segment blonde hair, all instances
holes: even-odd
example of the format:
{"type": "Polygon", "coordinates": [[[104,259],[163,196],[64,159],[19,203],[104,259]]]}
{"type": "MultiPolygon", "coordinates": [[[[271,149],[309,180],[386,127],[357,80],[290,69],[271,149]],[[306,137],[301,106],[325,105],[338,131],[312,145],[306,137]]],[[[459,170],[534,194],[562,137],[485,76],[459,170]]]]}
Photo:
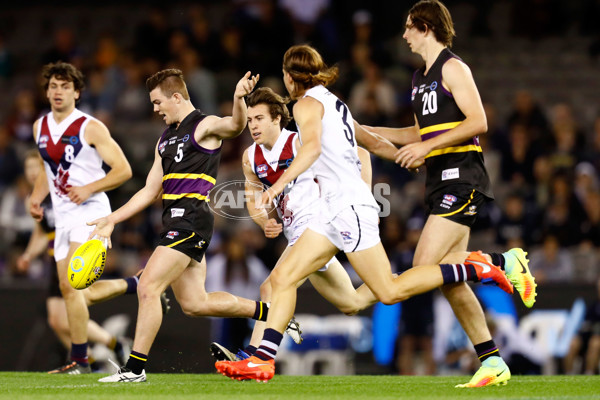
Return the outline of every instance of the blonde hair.
{"type": "Polygon", "coordinates": [[[339,75],[339,71],[337,66],[329,67],[325,64],[321,56],[315,48],[305,44],[290,47],[285,53],[283,61],[283,70],[290,75],[294,83],[296,91],[302,91],[318,85],[328,86],[336,81],[339,75]]]}

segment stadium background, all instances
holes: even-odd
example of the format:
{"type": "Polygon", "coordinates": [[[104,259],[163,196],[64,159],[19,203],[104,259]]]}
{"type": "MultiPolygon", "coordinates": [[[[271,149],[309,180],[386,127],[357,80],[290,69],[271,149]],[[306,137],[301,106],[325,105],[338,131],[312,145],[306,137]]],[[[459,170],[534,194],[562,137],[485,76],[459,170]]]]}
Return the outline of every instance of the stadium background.
{"type": "MultiPolygon", "coordinates": [[[[27,275],[16,272],[15,261],[25,246],[33,224],[22,204],[29,189],[23,179],[21,165],[25,151],[32,147],[31,123],[48,108],[39,86],[40,66],[59,59],[76,64],[87,76],[87,89],[78,106],[104,121],[123,148],[134,170],[134,178],[108,195],[116,209],[141,187],[152,160],[152,149],[164,124],[153,117],[144,84],[145,78],[163,67],[183,68],[195,106],[209,113],[228,115],[234,84],[246,70],[261,74],[261,84],[281,92],[281,57],[290,44],[308,42],[319,49],[328,63],[338,63],[341,75],[333,90],[348,103],[356,120],[369,125],[406,126],[413,122],[409,106],[410,78],[420,60],[410,53],[402,37],[406,13],[414,1],[273,0],[171,2],[168,7],[140,1],[62,2],[50,5],[35,1],[3,6],[0,16],[0,241],[0,316],[2,323],[0,358],[2,370],[42,370],[56,366],[61,356],[54,338],[44,321],[44,292],[48,275],[47,260],[36,261],[27,275]]],[[[598,71],[600,59],[600,4],[593,0],[572,1],[536,0],[483,2],[447,0],[458,33],[453,49],[470,65],[488,114],[489,133],[481,138],[497,201],[482,214],[469,247],[495,250],[521,245],[530,251],[532,269],[540,281],[538,309],[556,310],[556,333],[562,338],[573,329],[581,309],[573,306],[577,297],[589,302],[598,296],[596,285],[600,277],[600,75],[598,71]]],[[[396,270],[406,269],[414,235],[423,223],[422,211],[423,175],[413,175],[387,162],[373,159],[374,182],[390,184],[391,215],[381,220],[381,237],[396,270]]],[[[153,351],[154,368],[161,371],[210,371],[210,359],[205,348],[221,329],[214,320],[186,320],[176,307],[167,317],[153,351]]],[[[160,220],[160,203],[118,227],[113,236],[114,250],[110,251],[105,277],[127,276],[139,269],[153,249],[160,220]]],[[[210,252],[216,261],[226,253],[244,254],[242,264],[273,266],[284,242],[266,241],[251,223],[219,219],[210,252]]],[[[240,164],[242,150],[251,143],[248,134],[225,143],[219,181],[242,179],[240,164]]],[[[101,321],[118,312],[135,319],[136,298],[125,297],[91,308],[91,316],[101,321]]],[[[308,288],[302,287],[298,313],[326,315],[336,312],[308,288]]],[[[391,372],[395,367],[375,364],[372,350],[351,355],[356,372],[391,372]]],[[[513,304],[515,320],[532,315],[519,304],[513,304]]],[[[387,326],[397,326],[396,316],[386,319],[387,326]]],[[[360,314],[371,323],[372,309],[360,314]]],[[[124,333],[133,335],[133,321],[124,333]]]]}

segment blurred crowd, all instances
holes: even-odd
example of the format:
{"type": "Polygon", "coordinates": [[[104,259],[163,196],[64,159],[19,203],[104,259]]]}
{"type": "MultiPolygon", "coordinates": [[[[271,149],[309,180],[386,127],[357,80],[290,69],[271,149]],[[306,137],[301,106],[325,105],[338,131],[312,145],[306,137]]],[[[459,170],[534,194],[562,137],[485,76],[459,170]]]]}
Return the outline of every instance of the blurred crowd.
{"type": "MultiPolygon", "coordinates": [[[[102,6],[89,5],[88,19],[66,23],[54,17],[69,8],[38,6],[38,18],[29,23],[43,24],[43,29],[31,29],[43,36],[27,40],[41,43],[25,55],[10,43],[18,43],[10,28],[18,23],[11,19],[27,10],[14,5],[3,18],[0,30],[0,85],[4,93],[0,114],[0,281],[43,280],[48,276],[43,258],[25,273],[16,269],[16,260],[25,248],[34,223],[23,203],[31,189],[23,175],[24,153],[34,147],[31,125],[48,107],[39,85],[39,71],[45,63],[61,60],[71,62],[86,74],[87,87],[77,106],[103,121],[124,150],[134,170],[134,179],[109,194],[114,209],[142,187],[153,158],[153,147],[164,129],[163,122],[153,117],[144,79],[164,67],[178,67],[184,72],[194,105],[209,114],[228,115],[235,83],[248,70],[261,75],[260,85],[269,86],[284,95],[280,71],[283,53],[292,44],[308,42],[318,48],[327,62],[340,67],[340,79],[331,89],[348,103],[355,119],[363,124],[396,127],[414,124],[410,103],[411,77],[420,60],[410,53],[402,38],[405,16],[411,2],[316,0],[235,0],[225,2],[199,1],[158,6],[139,2],[134,17],[127,7],[108,3],[113,20],[96,20],[92,14],[102,6]]],[[[480,138],[497,201],[484,210],[473,232],[472,246],[490,251],[522,246],[530,251],[531,267],[539,281],[594,282],[600,277],[600,106],[592,118],[584,118],[567,99],[549,105],[525,84],[513,93],[511,105],[490,102],[495,87],[479,86],[488,117],[489,132],[480,138]],[[500,108],[510,110],[502,116],[500,108]]],[[[423,172],[415,175],[390,163],[373,158],[373,182],[389,185],[390,216],[381,219],[381,238],[397,270],[410,266],[414,240],[423,225],[423,172]]],[[[557,0],[509,2],[507,41],[517,37],[535,41],[542,37],[558,37],[572,31],[589,42],[584,62],[597,63],[600,29],[595,22],[600,14],[599,2],[583,1],[567,7],[557,0]]],[[[242,257],[243,262],[218,261],[224,270],[224,284],[235,277],[246,279],[253,274],[231,272],[227,268],[248,268],[249,258],[271,269],[286,242],[266,239],[252,222],[217,218],[216,233],[208,256],[242,257]],[[241,244],[232,251],[231,240],[241,244]]],[[[107,276],[125,276],[143,266],[160,232],[161,204],[151,208],[119,225],[114,233],[106,271],[107,276]]],[[[470,38],[486,40],[494,35],[487,24],[492,8],[475,6],[476,1],[445,1],[452,13],[458,6],[472,10],[467,26],[462,26],[455,48],[457,53],[468,52],[470,38]]],[[[247,133],[224,144],[219,181],[242,179],[241,154],[251,140],[247,133]]],[[[465,19],[453,12],[456,21],[465,19]]],[[[29,24],[25,17],[18,24],[29,24]]]]}
{"type": "MultiPolygon", "coordinates": [[[[285,95],[281,77],[281,57],[290,45],[307,42],[318,48],[328,63],[340,66],[340,78],[331,89],[349,105],[355,119],[364,125],[401,127],[414,124],[410,103],[411,77],[421,60],[410,53],[402,38],[406,13],[413,2],[342,0],[245,0],[215,1],[201,0],[157,6],[150,2],[129,2],[136,11],[112,1],[89,5],[55,6],[34,2],[31,9],[12,4],[0,16],[0,87],[5,95],[0,100],[0,282],[4,287],[24,282],[44,284],[49,276],[47,255],[35,261],[26,272],[18,269],[18,260],[28,242],[34,223],[24,203],[31,190],[23,168],[26,151],[34,147],[31,124],[49,109],[38,81],[42,65],[59,60],[73,63],[85,73],[87,87],[77,107],[103,121],[124,150],[134,171],[134,178],[109,194],[114,210],[142,187],[153,158],[153,149],[165,125],[153,115],[144,79],[162,68],[175,67],[183,71],[194,106],[209,114],[229,115],[234,85],[247,70],[261,74],[260,84],[285,95]]],[[[582,43],[580,62],[591,68],[600,66],[600,2],[592,0],[565,3],[557,0],[532,0],[493,2],[447,0],[459,32],[454,48],[472,67],[488,117],[488,133],[480,138],[497,201],[482,210],[471,240],[471,248],[498,251],[518,246],[529,250],[531,268],[538,281],[593,283],[600,280],[600,103],[585,103],[587,112],[571,101],[574,93],[583,93],[587,87],[600,87],[600,79],[567,89],[563,96],[543,97],[544,90],[553,88],[550,80],[544,88],[523,82],[504,103],[492,94],[502,89],[477,76],[498,73],[491,64],[484,67],[472,62],[470,56],[484,48],[478,59],[497,57],[499,51],[512,51],[512,43],[527,41],[532,49],[539,40],[569,38],[582,43]],[[501,3],[504,14],[491,5],[501,3]],[[472,39],[479,42],[477,49],[470,47],[472,39]],[[495,49],[493,43],[505,44],[495,49]]],[[[283,238],[268,240],[250,220],[234,220],[216,216],[216,232],[209,248],[207,288],[229,291],[247,297],[259,297],[258,287],[287,244],[283,238]]],[[[424,172],[412,173],[373,157],[373,181],[390,205],[389,215],[381,219],[381,239],[396,271],[409,269],[425,217],[423,208],[424,172]]],[[[127,277],[143,267],[156,243],[161,227],[162,204],[158,203],[119,225],[112,236],[113,248],[109,253],[104,277],[127,277]]],[[[422,332],[411,331],[410,308],[426,316],[433,312],[433,296],[425,296],[406,306],[400,329],[403,336],[397,370],[412,375],[412,348],[421,347],[426,353],[426,373],[436,372],[431,357],[431,330],[425,325],[422,332]]],[[[252,141],[246,131],[236,139],[224,142],[218,182],[242,179],[241,154],[252,141]]],[[[551,76],[564,73],[552,62],[544,66],[530,65],[551,76]]],[[[221,339],[236,344],[246,336],[247,326],[220,330],[240,333],[237,338],[221,339]]],[[[550,52],[552,59],[561,55],[558,47],[550,52]]]]}

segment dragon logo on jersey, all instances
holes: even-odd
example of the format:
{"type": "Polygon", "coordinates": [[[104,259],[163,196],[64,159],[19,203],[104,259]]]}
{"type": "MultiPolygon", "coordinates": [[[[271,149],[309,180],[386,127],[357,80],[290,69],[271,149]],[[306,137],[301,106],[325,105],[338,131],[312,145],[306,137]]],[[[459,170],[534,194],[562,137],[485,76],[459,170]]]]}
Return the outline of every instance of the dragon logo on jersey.
{"type": "Polygon", "coordinates": [[[64,169],[63,168],[62,164],[59,164],[56,174],[56,176],[53,181],[55,186],[56,192],[59,196],[67,196],[68,192],[68,189],[72,187],[72,185],[68,184],[69,175],[69,171],[64,169]]]}

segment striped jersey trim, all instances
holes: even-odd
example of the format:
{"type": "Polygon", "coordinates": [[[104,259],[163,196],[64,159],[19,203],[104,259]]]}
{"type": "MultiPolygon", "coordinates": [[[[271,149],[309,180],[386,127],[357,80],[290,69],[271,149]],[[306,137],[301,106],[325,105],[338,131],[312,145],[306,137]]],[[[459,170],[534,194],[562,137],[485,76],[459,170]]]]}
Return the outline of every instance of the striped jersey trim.
{"type": "Polygon", "coordinates": [[[461,121],[457,121],[459,122],[452,122],[434,125],[430,126],[420,129],[420,135],[422,135],[433,132],[444,130],[449,130],[454,128],[463,122],[461,121]]]}
{"type": "Polygon", "coordinates": [[[208,196],[197,193],[184,193],[180,194],[164,194],[162,195],[162,199],[169,200],[175,200],[183,198],[195,198],[199,200],[203,200],[209,202],[210,200],[208,196]]]}
{"type": "Polygon", "coordinates": [[[207,181],[213,184],[216,184],[216,179],[214,178],[209,175],[203,174],[196,174],[174,173],[169,173],[171,174],[164,175],[162,180],[163,182],[169,179],[202,179],[207,181]]]}
{"type": "Polygon", "coordinates": [[[437,156],[445,154],[455,153],[470,152],[468,151],[482,152],[482,148],[480,146],[473,144],[469,144],[469,145],[449,147],[432,151],[424,157],[427,158],[437,156]]]}
{"type": "Polygon", "coordinates": [[[191,234],[191,235],[187,237],[176,242],[170,244],[165,247],[173,247],[191,238],[196,234],[194,233],[191,234]]]}

